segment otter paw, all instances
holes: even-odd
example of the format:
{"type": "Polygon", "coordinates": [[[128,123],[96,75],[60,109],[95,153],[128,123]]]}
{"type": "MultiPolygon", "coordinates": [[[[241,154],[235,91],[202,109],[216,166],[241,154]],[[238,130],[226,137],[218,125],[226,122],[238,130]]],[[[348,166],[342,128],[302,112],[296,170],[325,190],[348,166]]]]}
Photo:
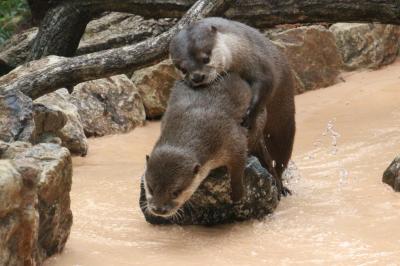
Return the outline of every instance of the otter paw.
{"type": "Polygon", "coordinates": [[[293,195],[292,194],[291,190],[284,186],[283,186],[281,194],[286,197],[287,196],[293,195]]]}

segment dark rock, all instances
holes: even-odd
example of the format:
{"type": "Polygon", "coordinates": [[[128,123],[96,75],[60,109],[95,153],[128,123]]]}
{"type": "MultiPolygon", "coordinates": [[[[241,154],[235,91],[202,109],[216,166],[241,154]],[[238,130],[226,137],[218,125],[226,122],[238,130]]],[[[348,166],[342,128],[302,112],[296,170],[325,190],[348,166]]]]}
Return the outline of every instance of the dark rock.
{"type": "Polygon", "coordinates": [[[241,202],[233,204],[230,197],[230,180],[224,169],[219,169],[215,170],[206,178],[192,197],[183,207],[179,215],[168,219],[151,215],[146,209],[146,202],[143,184],[141,185],[140,204],[143,213],[147,222],[154,224],[204,225],[212,225],[242,221],[250,219],[260,219],[273,212],[277,206],[279,201],[278,196],[278,190],[272,176],[263,168],[255,157],[249,157],[245,172],[244,183],[246,187],[246,194],[241,202]]]}
{"type": "Polygon", "coordinates": [[[400,156],[399,156],[394,159],[394,160],[390,165],[384,172],[382,181],[387,184],[391,186],[396,192],[400,192],[400,156]]]}
{"type": "Polygon", "coordinates": [[[28,142],[32,141],[33,136],[35,127],[33,122],[32,101],[31,99],[19,91],[10,91],[6,92],[0,93],[0,140],[7,142],[15,141],[19,140],[28,142]]]}

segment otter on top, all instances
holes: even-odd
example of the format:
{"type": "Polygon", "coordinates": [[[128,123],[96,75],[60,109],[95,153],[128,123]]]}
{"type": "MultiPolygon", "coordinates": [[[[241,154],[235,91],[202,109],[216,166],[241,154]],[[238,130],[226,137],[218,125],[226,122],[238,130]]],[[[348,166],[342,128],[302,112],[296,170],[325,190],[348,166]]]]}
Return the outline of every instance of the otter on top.
{"type": "Polygon", "coordinates": [[[188,84],[195,89],[201,89],[213,82],[220,79],[227,73],[236,73],[250,85],[252,95],[250,103],[243,117],[242,125],[250,129],[255,127],[257,118],[266,107],[267,110],[267,122],[264,132],[264,136],[268,151],[267,157],[271,158],[268,169],[276,178],[284,195],[290,192],[282,186],[281,177],[282,173],[286,167],[291,156],[295,132],[295,119],[294,94],[292,74],[285,55],[270,41],[257,30],[242,23],[221,18],[213,17],[203,19],[188,26],[178,33],[172,40],[170,44],[170,56],[174,64],[188,84]]]}

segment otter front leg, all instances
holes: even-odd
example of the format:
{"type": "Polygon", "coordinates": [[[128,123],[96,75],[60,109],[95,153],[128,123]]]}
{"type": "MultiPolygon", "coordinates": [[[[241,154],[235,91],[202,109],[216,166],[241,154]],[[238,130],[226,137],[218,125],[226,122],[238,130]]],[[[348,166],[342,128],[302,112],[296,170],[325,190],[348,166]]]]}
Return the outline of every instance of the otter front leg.
{"type": "Polygon", "coordinates": [[[265,107],[272,90],[272,83],[271,79],[267,77],[263,77],[256,80],[250,83],[249,81],[252,94],[251,102],[243,119],[242,126],[243,126],[249,129],[253,128],[256,122],[258,115],[265,107]]]}

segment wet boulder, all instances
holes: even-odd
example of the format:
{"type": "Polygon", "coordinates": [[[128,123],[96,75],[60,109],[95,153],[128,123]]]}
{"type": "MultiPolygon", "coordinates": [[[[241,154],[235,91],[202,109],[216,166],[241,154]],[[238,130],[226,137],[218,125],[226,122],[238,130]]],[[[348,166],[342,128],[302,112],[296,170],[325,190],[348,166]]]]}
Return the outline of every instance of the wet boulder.
{"type": "Polygon", "coordinates": [[[165,112],[171,89],[176,81],[179,77],[170,59],[161,62],[153,66],[142,69],[134,72],[131,79],[137,88],[143,100],[147,118],[159,118],[165,112]]]}
{"type": "Polygon", "coordinates": [[[0,233],[2,241],[0,243],[0,261],[8,265],[41,265],[44,259],[58,252],[62,251],[68,238],[72,223],[72,213],[70,209],[70,193],[72,181],[72,163],[70,154],[68,150],[56,144],[44,143],[33,146],[28,143],[17,142],[11,143],[0,142],[0,233]]]}
{"type": "Polygon", "coordinates": [[[140,203],[142,211],[147,222],[154,224],[204,225],[212,225],[228,223],[253,219],[260,219],[273,212],[277,206],[279,201],[278,196],[278,190],[275,181],[271,175],[262,167],[257,158],[251,156],[247,162],[244,179],[246,193],[243,199],[237,203],[232,203],[230,196],[230,179],[224,169],[216,169],[206,178],[197,190],[192,196],[190,203],[186,203],[182,208],[180,215],[172,218],[164,218],[151,215],[146,209],[146,201],[143,182],[141,186],[140,203]]]}
{"type": "Polygon", "coordinates": [[[334,36],[329,30],[322,26],[318,25],[306,26],[276,32],[272,31],[266,33],[267,37],[271,39],[283,52],[287,56],[290,66],[294,72],[296,88],[296,93],[326,87],[335,84],[338,80],[343,64],[340,54],[337,48],[334,36]]]}
{"type": "Polygon", "coordinates": [[[88,145],[81,119],[76,106],[71,101],[71,97],[66,89],[61,89],[43,96],[35,100],[35,121],[37,129],[37,142],[58,142],[54,137],[57,137],[61,140],[62,146],[67,147],[73,154],[85,156],[88,150],[88,145]]]}
{"type": "Polygon", "coordinates": [[[76,106],[80,116],[86,136],[102,136],[110,134],[127,132],[133,129],[137,126],[143,125],[145,120],[145,111],[141,97],[131,80],[124,75],[119,75],[108,78],[91,81],[79,84],[74,89],[72,95],[71,102],[76,106]]]}
{"type": "Polygon", "coordinates": [[[355,23],[336,23],[331,26],[330,29],[334,36],[342,58],[347,69],[352,70],[363,68],[377,68],[392,63],[397,57],[400,44],[399,40],[400,36],[400,27],[394,25],[355,23]]]}
{"type": "Polygon", "coordinates": [[[387,184],[391,186],[396,192],[400,192],[400,156],[399,156],[394,159],[394,160],[390,165],[384,172],[382,181],[387,184]]]}

